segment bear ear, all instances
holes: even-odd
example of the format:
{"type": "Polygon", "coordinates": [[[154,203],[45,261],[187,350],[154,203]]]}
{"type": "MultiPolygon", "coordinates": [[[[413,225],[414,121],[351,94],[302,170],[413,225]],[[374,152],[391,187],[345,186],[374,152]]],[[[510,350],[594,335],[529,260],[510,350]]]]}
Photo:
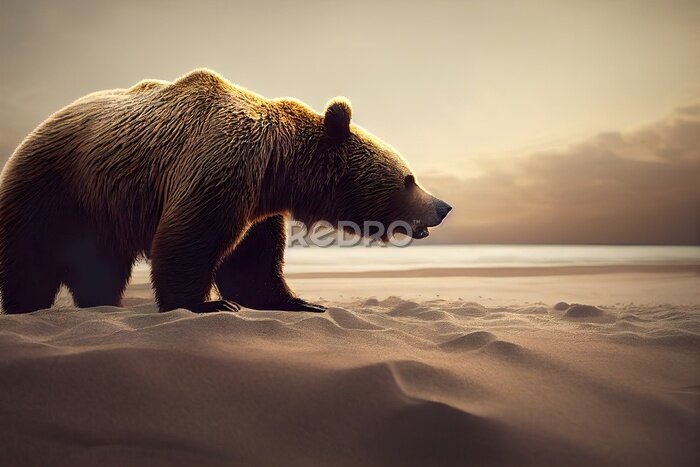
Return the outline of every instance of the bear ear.
{"type": "Polygon", "coordinates": [[[350,101],[343,97],[336,97],[327,104],[324,116],[324,125],[327,133],[334,141],[339,142],[350,136],[350,123],[352,112],[350,101]]]}

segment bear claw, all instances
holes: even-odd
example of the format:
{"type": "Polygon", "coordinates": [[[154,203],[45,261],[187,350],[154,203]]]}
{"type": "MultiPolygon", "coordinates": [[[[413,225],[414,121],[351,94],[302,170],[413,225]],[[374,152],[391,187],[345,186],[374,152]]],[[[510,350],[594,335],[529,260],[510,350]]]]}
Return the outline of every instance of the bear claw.
{"type": "Polygon", "coordinates": [[[293,298],[286,303],[280,306],[279,309],[283,311],[289,311],[300,312],[302,311],[318,313],[324,313],[327,309],[327,307],[320,305],[308,302],[305,300],[298,298],[293,298]]]}
{"type": "Polygon", "coordinates": [[[229,312],[238,312],[240,309],[240,305],[234,302],[229,301],[225,300],[215,300],[213,301],[206,301],[198,305],[189,308],[189,310],[195,313],[207,313],[224,311],[229,312]]]}

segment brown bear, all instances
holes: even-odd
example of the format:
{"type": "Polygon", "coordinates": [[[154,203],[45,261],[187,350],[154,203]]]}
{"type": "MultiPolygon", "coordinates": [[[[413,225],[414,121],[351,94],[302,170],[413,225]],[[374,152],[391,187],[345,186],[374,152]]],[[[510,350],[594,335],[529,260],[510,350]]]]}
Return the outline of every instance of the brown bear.
{"type": "Polygon", "coordinates": [[[119,305],[134,263],[141,255],[150,259],[152,284],[160,311],[184,308],[197,312],[238,309],[238,304],[251,308],[319,312],[325,309],[294,296],[282,276],[286,215],[310,224],[318,220],[363,222],[370,219],[385,225],[402,219],[414,226],[409,234],[421,239],[446,216],[451,207],[426,192],[418,184],[407,165],[394,149],[351,122],[351,106],[343,97],[331,100],[322,116],[295,99],[267,99],[231,83],[210,70],[196,70],[173,82],[146,80],[130,88],[98,92],[83,97],[49,117],[22,142],[4,168],[0,182],[0,292],[5,313],[22,313],[50,307],[61,284],[67,286],[77,306],[119,305]],[[214,283],[223,300],[207,301],[214,283]]]}

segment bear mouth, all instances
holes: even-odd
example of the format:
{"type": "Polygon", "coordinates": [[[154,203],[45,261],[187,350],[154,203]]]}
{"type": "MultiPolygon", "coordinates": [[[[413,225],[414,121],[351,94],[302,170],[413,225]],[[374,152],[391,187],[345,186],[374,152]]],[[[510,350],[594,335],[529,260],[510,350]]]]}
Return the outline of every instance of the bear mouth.
{"type": "Polygon", "coordinates": [[[429,232],[427,227],[423,226],[419,226],[421,227],[417,227],[412,230],[412,238],[417,239],[421,239],[425,238],[429,236],[429,232]]]}

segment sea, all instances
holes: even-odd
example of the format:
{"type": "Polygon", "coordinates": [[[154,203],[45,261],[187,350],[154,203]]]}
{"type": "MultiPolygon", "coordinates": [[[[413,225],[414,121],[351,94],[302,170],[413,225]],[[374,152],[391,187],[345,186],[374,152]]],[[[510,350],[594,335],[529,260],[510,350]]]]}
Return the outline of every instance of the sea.
{"type": "Polygon", "coordinates": [[[404,248],[379,246],[365,247],[359,245],[354,247],[291,247],[286,250],[286,273],[297,273],[386,271],[443,268],[501,268],[534,267],[603,266],[669,265],[700,264],[700,246],[609,246],[587,245],[434,245],[424,246],[412,245],[404,248]]]}
{"type": "MultiPolygon", "coordinates": [[[[402,248],[396,247],[383,247],[376,245],[369,247],[359,245],[352,247],[329,246],[324,248],[315,246],[306,247],[296,246],[287,248],[285,252],[285,273],[357,272],[455,268],[514,268],[541,267],[666,265],[700,265],[700,246],[624,246],[556,245],[413,245],[402,248]]],[[[135,273],[148,274],[149,265],[142,261],[135,265],[135,273]]]]}

